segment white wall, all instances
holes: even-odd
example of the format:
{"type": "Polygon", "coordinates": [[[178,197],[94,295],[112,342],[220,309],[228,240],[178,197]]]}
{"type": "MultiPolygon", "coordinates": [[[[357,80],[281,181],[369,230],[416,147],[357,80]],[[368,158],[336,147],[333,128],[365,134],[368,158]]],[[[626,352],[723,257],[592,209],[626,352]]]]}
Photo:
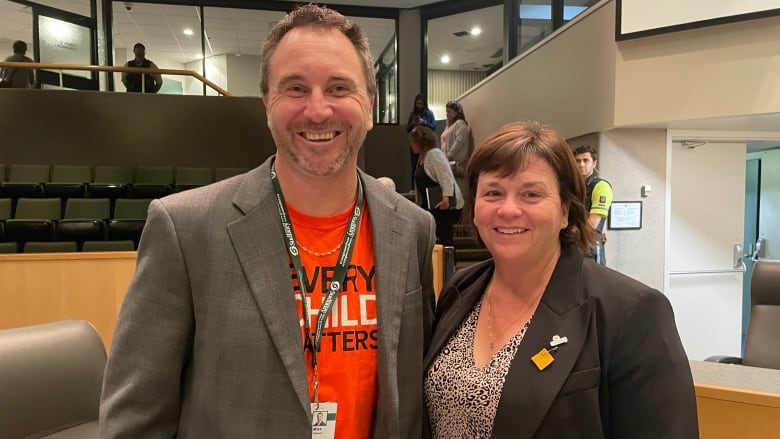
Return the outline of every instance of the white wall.
{"type": "Polygon", "coordinates": [[[262,56],[246,55],[238,56],[230,54],[226,55],[227,69],[227,89],[233,96],[260,96],[260,82],[262,62],[262,56]]]}

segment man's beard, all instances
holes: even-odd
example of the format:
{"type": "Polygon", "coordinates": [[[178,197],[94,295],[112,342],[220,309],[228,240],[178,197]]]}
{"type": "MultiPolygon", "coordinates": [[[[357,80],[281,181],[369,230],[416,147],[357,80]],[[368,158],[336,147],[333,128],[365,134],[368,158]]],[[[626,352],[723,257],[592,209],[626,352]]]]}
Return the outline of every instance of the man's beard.
{"type": "MultiPolygon", "coordinates": [[[[326,176],[334,174],[343,169],[345,165],[356,156],[366,137],[367,130],[362,126],[357,129],[351,129],[345,126],[331,127],[313,127],[310,123],[303,127],[295,126],[281,132],[272,129],[271,132],[279,152],[287,156],[301,169],[310,174],[317,176],[326,176]],[[316,131],[328,131],[332,130],[340,132],[339,137],[346,136],[345,142],[335,159],[327,163],[320,165],[308,159],[296,142],[300,137],[298,133],[307,130],[316,131]]],[[[311,149],[304,147],[311,156],[312,154],[316,157],[331,154],[333,150],[329,148],[321,149],[311,149]]],[[[305,142],[305,138],[300,140],[305,142]]]]}

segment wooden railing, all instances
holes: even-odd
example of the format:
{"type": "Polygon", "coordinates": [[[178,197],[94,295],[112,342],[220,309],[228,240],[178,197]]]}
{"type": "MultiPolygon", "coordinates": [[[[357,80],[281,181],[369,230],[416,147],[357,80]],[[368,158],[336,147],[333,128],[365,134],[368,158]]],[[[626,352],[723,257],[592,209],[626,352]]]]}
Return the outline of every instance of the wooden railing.
{"type": "Polygon", "coordinates": [[[63,71],[69,70],[80,71],[124,72],[129,73],[139,73],[144,75],[151,74],[161,74],[183,76],[190,76],[205,84],[218,93],[225,96],[232,96],[229,92],[196,72],[188,70],[170,69],[158,69],[138,67],[114,66],[102,66],[71,64],[45,63],[25,62],[0,62],[0,68],[8,67],[13,68],[33,69],[40,70],[54,70],[59,72],[60,83],[60,87],[63,87],[63,71]]]}

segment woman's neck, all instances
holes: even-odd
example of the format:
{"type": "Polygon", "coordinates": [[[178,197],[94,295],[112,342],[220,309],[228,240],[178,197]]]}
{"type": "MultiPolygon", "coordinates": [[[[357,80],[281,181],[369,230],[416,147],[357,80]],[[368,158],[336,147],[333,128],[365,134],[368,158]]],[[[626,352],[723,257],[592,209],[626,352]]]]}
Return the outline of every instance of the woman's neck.
{"type": "Polygon", "coordinates": [[[491,287],[498,302],[502,298],[506,301],[530,300],[537,296],[548,284],[560,256],[560,249],[552,257],[544,258],[536,258],[534,262],[522,263],[515,261],[495,262],[495,269],[491,281],[491,287]],[[518,267],[525,267],[520,271],[518,267]]]}

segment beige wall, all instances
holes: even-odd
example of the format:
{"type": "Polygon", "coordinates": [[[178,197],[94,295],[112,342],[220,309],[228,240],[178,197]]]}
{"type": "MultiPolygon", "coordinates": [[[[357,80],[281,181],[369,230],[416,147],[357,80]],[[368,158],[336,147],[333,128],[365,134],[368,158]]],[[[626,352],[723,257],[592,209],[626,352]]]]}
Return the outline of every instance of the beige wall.
{"type": "Polygon", "coordinates": [[[642,228],[638,230],[607,230],[606,258],[608,266],[660,290],[664,288],[664,258],[665,252],[666,208],[667,134],[665,129],[614,129],[600,134],[599,168],[602,177],[611,182],[615,201],[642,201],[642,228]],[[649,185],[652,189],[652,195],[645,197],[640,196],[642,185],[649,185]]]}
{"type": "Polygon", "coordinates": [[[619,44],[616,62],[615,93],[615,126],[621,126],[659,122],[780,112],[780,16],[626,41],[619,44]]]}

